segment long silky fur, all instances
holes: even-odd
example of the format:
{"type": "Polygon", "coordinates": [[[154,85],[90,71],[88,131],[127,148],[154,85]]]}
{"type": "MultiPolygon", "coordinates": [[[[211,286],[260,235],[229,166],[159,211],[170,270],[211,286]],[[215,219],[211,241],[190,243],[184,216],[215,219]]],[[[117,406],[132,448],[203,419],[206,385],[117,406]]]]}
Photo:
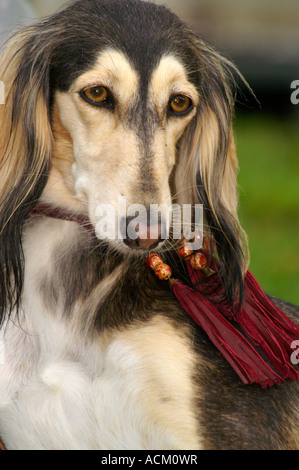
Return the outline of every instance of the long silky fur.
{"type": "Polygon", "coordinates": [[[199,64],[197,80],[201,100],[198,114],[196,118],[186,131],[181,140],[179,152],[179,161],[176,176],[177,187],[190,188],[187,201],[191,199],[193,204],[199,203],[203,204],[205,228],[208,234],[212,235],[216,244],[216,249],[220,267],[220,275],[224,286],[225,300],[232,306],[241,306],[243,291],[243,276],[248,267],[249,259],[249,254],[246,234],[242,228],[238,218],[238,209],[237,178],[238,166],[232,128],[235,96],[237,92],[236,77],[240,77],[247,87],[246,82],[232,63],[223,58],[215,51],[199,39],[194,39],[197,47],[199,64]]]}
{"type": "Polygon", "coordinates": [[[37,202],[46,183],[50,161],[52,142],[52,134],[49,119],[49,95],[48,68],[43,61],[37,62],[35,49],[29,38],[33,30],[25,32],[21,31],[8,42],[6,50],[0,60],[1,79],[5,84],[6,95],[4,105],[0,107],[0,256],[1,267],[0,274],[0,323],[2,323],[5,314],[9,315],[13,308],[19,309],[23,283],[23,265],[22,234],[24,223],[28,215],[37,202]]]}

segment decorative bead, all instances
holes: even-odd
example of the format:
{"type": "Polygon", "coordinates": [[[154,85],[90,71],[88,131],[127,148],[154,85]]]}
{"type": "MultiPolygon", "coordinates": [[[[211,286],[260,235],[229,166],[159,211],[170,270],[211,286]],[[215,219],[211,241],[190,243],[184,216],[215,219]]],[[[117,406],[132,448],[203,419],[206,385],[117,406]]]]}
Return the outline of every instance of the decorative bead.
{"type": "Polygon", "coordinates": [[[193,253],[193,251],[191,247],[190,243],[185,243],[179,247],[178,252],[179,256],[182,258],[186,258],[192,255],[193,253]]]}
{"type": "Polygon", "coordinates": [[[167,280],[171,278],[172,272],[171,268],[166,264],[163,263],[163,264],[158,265],[155,269],[155,275],[161,280],[167,280]]]}
{"type": "Polygon", "coordinates": [[[146,260],[146,263],[149,268],[155,270],[157,266],[163,264],[163,260],[158,254],[154,253],[153,253],[149,255],[146,260]]]}
{"type": "Polygon", "coordinates": [[[197,252],[197,253],[190,257],[190,264],[193,269],[197,270],[204,269],[207,265],[208,264],[206,256],[202,253],[201,252],[197,252]]]}

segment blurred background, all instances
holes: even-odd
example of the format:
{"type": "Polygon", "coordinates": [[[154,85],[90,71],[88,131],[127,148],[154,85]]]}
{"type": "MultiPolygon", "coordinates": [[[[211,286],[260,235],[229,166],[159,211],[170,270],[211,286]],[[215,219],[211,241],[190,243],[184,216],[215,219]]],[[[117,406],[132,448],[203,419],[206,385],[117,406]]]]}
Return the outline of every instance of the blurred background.
{"type": "MultiPolygon", "coordinates": [[[[299,305],[299,104],[291,103],[292,82],[299,79],[299,0],[156,0],[169,7],[219,51],[235,63],[250,85],[256,95],[258,102],[245,90],[241,90],[238,99],[234,125],[240,169],[238,181],[240,194],[240,217],[249,238],[251,257],[250,268],[266,292],[299,305]]],[[[15,26],[55,12],[66,2],[62,0],[0,0],[0,40],[1,44],[15,26]]]]}

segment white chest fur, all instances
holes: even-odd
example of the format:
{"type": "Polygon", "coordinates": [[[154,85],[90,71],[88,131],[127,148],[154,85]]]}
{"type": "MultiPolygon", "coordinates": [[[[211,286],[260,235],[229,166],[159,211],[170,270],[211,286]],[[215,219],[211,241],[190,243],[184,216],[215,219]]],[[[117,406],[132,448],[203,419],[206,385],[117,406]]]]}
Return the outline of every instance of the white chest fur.
{"type": "Polygon", "coordinates": [[[192,381],[193,365],[193,356],[182,333],[178,333],[162,316],[156,316],[150,322],[117,331],[104,332],[88,339],[81,337],[76,327],[57,312],[47,312],[40,294],[34,287],[34,277],[40,275],[42,269],[49,269],[51,244],[49,240],[47,253],[29,266],[27,272],[31,274],[25,285],[24,297],[26,306],[25,319],[20,319],[21,326],[17,323],[9,322],[4,336],[5,354],[4,364],[0,365],[0,434],[9,449],[199,449],[197,424],[192,408],[194,389],[192,381]]]}
{"type": "Polygon", "coordinates": [[[19,364],[3,364],[0,383],[0,412],[1,418],[0,431],[7,446],[12,449],[181,449],[199,448],[196,435],[196,422],[191,410],[192,396],[191,369],[192,361],[182,338],[178,337],[169,325],[160,318],[156,318],[146,326],[135,328],[116,334],[114,338],[103,338],[85,348],[76,358],[67,340],[71,338],[64,330],[66,341],[64,350],[53,350],[51,355],[33,343],[31,354],[36,354],[31,367],[29,349],[30,339],[21,338],[25,333],[19,331],[19,344],[27,345],[19,364]]]}

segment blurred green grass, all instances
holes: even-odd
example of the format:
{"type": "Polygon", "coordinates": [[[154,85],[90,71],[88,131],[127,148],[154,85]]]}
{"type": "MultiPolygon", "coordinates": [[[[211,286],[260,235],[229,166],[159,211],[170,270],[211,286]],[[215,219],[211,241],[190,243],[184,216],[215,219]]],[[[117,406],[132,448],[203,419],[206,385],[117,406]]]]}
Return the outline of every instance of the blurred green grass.
{"type": "Polygon", "coordinates": [[[238,156],[240,169],[238,177],[240,200],[239,216],[249,239],[250,257],[250,269],[266,292],[277,297],[299,305],[299,120],[290,118],[254,115],[249,114],[236,117],[234,125],[238,156]]]}

